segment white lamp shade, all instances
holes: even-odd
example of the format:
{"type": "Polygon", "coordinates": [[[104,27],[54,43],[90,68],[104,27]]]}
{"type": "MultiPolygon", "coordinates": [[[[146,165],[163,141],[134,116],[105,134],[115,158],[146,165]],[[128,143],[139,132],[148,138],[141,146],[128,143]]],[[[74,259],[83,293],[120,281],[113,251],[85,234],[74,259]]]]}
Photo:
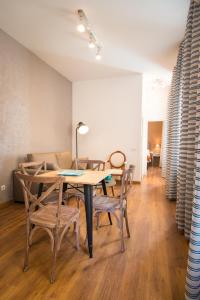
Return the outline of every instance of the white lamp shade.
{"type": "Polygon", "coordinates": [[[85,134],[89,131],[89,127],[88,126],[84,124],[85,125],[81,125],[78,129],[79,134],[85,134]]]}

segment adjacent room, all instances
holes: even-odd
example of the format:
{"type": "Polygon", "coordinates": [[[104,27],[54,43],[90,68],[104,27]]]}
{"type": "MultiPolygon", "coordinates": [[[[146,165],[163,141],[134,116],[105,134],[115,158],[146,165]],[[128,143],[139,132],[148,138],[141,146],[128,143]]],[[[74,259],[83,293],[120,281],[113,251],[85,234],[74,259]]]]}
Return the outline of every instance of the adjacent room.
{"type": "Polygon", "coordinates": [[[148,163],[147,167],[151,164],[152,167],[159,167],[160,165],[160,159],[162,144],[162,134],[163,122],[161,121],[156,121],[152,122],[148,122],[148,144],[147,148],[148,154],[148,159],[147,163],[148,163]]]}
{"type": "Polygon", "coordinates": [[[37,299],[106,300],[110,299],[151,300],[200,300],[200,118],[200,0],[127,0],[123,1],[39,0],[0,0],[0,279],[0,299],[37,299]]]}

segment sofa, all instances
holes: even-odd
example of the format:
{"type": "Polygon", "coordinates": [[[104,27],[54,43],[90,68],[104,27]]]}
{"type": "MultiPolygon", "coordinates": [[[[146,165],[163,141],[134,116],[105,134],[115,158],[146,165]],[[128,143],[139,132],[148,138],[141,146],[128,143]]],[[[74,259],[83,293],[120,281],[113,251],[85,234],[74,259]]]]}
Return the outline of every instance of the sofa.
{"type": "Polygon", "coordinates": [[[69,169],[72,168],[72,156],[71,152],[67,151],[63,151],[65,152],[56,152],[38,153],[31,153],[27,154],[27,161],[30,162],[40,162],[45,161],[47,170],[69,169]]]}
{"type": "MultiPolygon", "coordinates": [[[[25,160],[29,162],[40,162],[45,161],[46,163],[46,169],[45,173],[51,170],[65,169],[69,169],[74,167],[74,164],[72,160],[72,156],[71,152],[67,151],[62,151],[64,152],[57,152],[37,153],[31,153],[27,154],[27,158],[25,160]]],[[[16,172],[20,170],[18,169],[17,169],[13,171],[13,200],[16,202],[23,202],[23,193],[22,188],[16,176],[16,172]]],[[[38,187],[36,185],[32,187],[32,192],[37,193],[38,187]]],[[[31,175],[31,171],[30,169],[30,173],[31,175]]]]}

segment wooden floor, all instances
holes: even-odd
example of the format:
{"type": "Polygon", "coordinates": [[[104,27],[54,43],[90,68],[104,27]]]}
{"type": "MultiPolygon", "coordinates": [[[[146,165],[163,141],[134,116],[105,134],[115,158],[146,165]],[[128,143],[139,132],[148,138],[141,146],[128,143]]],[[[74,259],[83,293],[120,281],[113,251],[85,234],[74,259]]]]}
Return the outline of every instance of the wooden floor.
{"type": "MultiPolygon", "coordinates": [[[[82,248],[79,252],[74,249],[73,242],[73,233],[72,229],[62,246],[58,259],[57,268],[57,280],[52,286],[49,282],[51,256],[48,237],[42,232],[35,236],[35,242],[31,248],[30,261],[30,270],[26,273],[22,272],[25,238],[25,222],[23,205],[15,204],[0,210],[0,299],[6,300],[11,299],[63,299],[68,300],[85,299],[90,300],[97,299],[110,300],[108,299],[157,300],[184,299],[184,291],[187,250],[188,246],[183,236],[177,232],[175,222],[175,203],[166,200],[164,195],[165,185],[164,180],[160,177],[158,168],[149,170],[149,174],[143,181],[141,185],[137,184],[133,187],[129,199],[129,218],[131,234],[131,238],[126,240],[126,252],[121,255],[120,251],[119,233],[115,225],[102,227],[98,231],[94,230],[94,259],[89,259],[83,244],[85,233],[85,217],[83,208],[81,212],[81,238],[82,248]]],[[[107,216],[100,221],[107,224],[107,216]]]]}

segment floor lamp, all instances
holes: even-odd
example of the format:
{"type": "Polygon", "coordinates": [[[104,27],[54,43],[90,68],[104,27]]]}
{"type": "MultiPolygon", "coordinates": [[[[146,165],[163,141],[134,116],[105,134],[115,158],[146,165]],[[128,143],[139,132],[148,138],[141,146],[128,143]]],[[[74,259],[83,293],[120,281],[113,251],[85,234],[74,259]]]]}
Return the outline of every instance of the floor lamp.
{"type": "Polygon", "coordinates": [[[78,133],[83,135],[87,133],[89,131],[89,127],[85,124],[83,122],[79,122],[76,127],[76,169],[77,167],[78,151],[78,133]]]}

